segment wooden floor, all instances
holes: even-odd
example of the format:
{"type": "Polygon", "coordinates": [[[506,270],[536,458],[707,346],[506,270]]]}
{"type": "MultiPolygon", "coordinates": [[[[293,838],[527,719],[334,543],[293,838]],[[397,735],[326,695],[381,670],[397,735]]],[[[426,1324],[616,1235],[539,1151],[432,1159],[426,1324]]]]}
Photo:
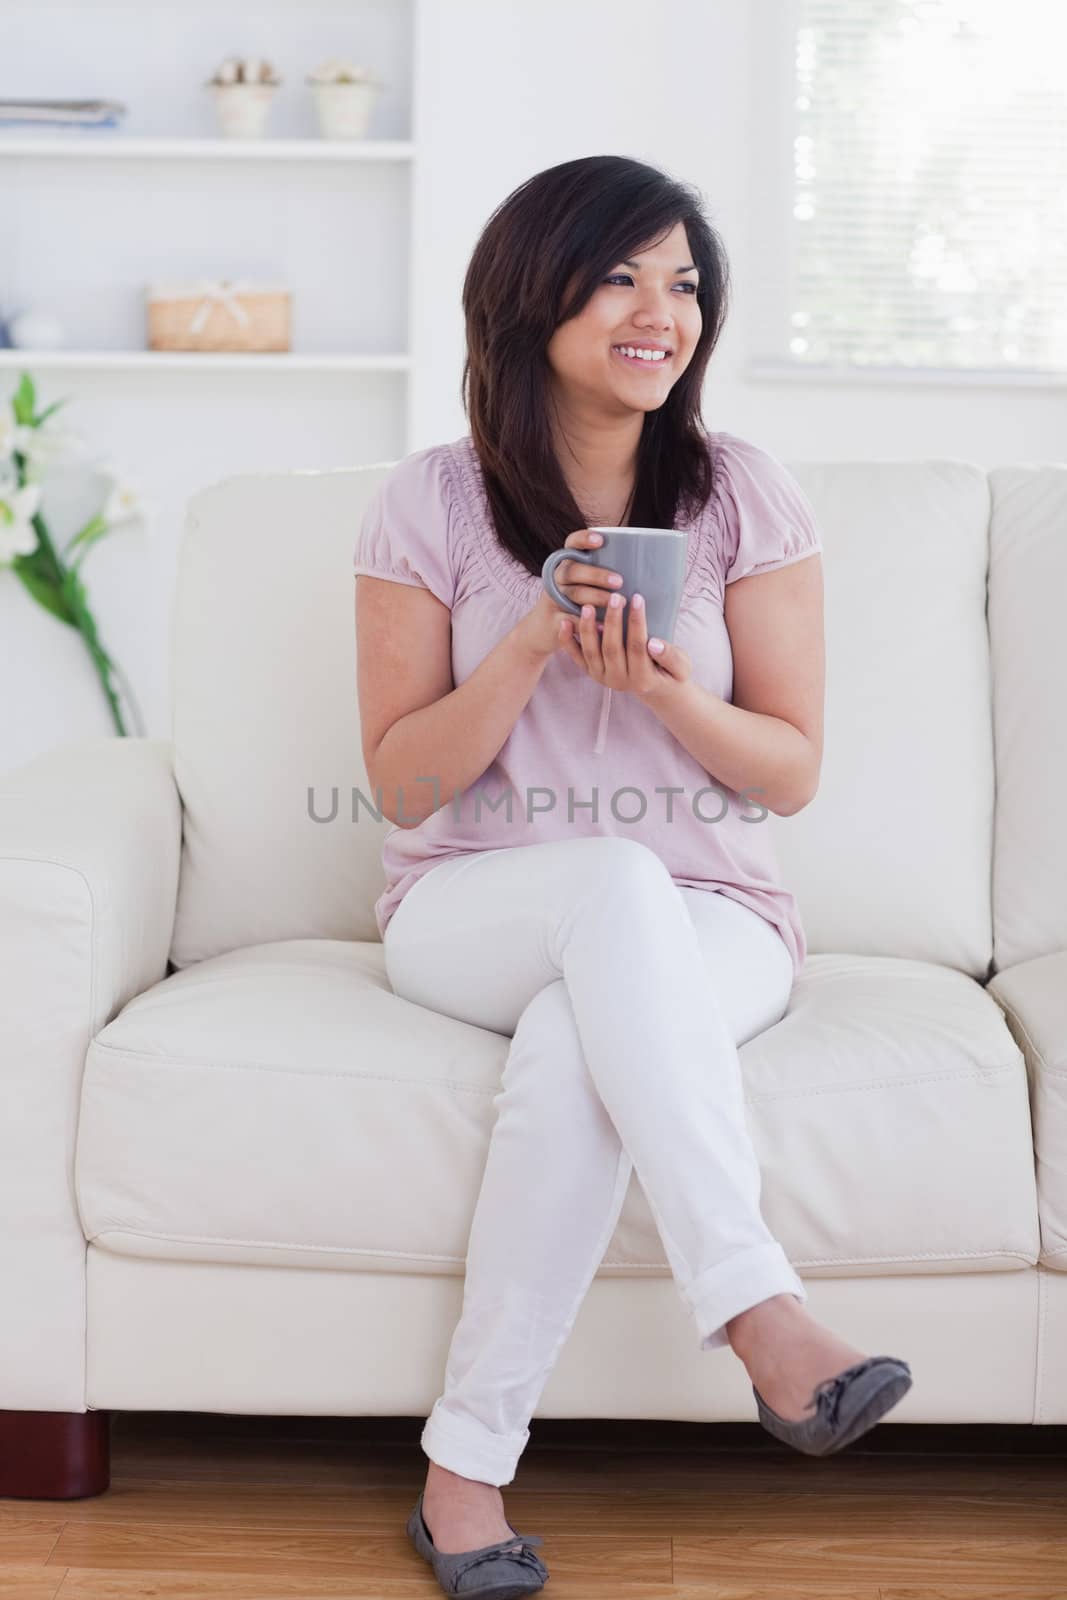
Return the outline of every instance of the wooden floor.
{"type": "MultiPolygon", "coordinates": [[[[503,1489],[505,1511],[518,1531],[545,1536],[539,1552],[550,1571],[545,1600],[844,1600],[1067,1600],[1067,1428],[931,1427],[885,1422],[843,1453],[821,1460],[803,1456],[774,1440],[759,1425],[535,1420],[515,1481],[503,1489]]],[[[425,1476],[420,1419],[253,1418],[164,1412],[112,1415],[112,1487],[97,1498],[60,1502],[0,1499],[0,1595],[26,1600],[214,1600],[295,1600],[299,1597],[435,1597],[442,1590],[407,1540],[403,1527],[425,1476]]]]}

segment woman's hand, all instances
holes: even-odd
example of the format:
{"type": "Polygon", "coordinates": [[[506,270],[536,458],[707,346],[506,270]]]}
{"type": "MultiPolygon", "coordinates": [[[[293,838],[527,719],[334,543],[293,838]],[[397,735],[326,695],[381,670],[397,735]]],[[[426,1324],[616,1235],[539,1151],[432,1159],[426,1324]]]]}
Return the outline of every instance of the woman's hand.
{"type": "Polygon", "coordinates": [[[608,600],[604,624],[597,623],[592,605],[583,605],[583,617],[575,620],[579,638],[569,637],[563,642],[568,655],[598,682],[607,687],[630,692],[651,703],[664,689],[689,679],[693,668],[688,654],[678,646],[662,641],[660,652],[650,652],[645,612],[641,596],[636,593],[631,603],[625,648],[622,636],[622,620],[625,598],[622,594],[611,598],[619,600],[618,606],[608,600]]]}
{"type": "MultiPolygon", "coordinates": [[[[572,645],[578,618],[563,610],[542,586],[536,603],[519,624],[535,656],[546,658],[562,647],[572,645]]],[[[590,603],[597,606],[605,605],[609,594],[618,584],[611,584],[611,578],[620,576],[610,570],[575,560],[560,562],[554,575],[558,588],[576,604],[590,603]]],[[[596,548],[602,541],[602,536],[581,528],[568,534],[563,548],[579,550],[596,548]]]]}

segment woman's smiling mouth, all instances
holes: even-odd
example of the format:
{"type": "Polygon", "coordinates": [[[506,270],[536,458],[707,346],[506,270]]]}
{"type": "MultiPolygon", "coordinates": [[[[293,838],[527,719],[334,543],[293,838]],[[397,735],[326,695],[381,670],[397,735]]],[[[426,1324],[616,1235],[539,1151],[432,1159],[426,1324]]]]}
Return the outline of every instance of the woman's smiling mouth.
{"type": "Polygon", "coordinates": [[[626,354],[628,350],[640,350],[641,347],[629,346],[612,346],[612,352],[621,360],[632,367],[637,367],[650,370],[661,369],[669,363],[671,356],[670,352],[659,350],[650,350],[643,354],[626,354]]]}

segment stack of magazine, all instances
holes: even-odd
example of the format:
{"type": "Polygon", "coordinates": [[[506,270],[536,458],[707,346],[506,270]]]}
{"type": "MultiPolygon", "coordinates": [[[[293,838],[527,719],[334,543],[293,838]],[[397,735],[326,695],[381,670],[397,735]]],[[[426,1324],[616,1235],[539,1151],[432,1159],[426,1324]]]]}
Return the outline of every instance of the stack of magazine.
{"type": "Polygon", "coordinates": [[[124,103],[108,100],[14,99],[0,98],[0,126],[17,127],[113,127],[118,125],[128,109],[124,103]]]}

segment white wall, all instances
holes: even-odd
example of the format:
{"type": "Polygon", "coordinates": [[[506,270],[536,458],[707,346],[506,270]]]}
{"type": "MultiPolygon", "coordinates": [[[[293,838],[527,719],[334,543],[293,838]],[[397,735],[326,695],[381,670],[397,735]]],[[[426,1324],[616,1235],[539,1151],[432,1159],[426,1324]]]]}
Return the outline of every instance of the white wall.
{"type": "MultiPolygon", "coordinates": [[[[704,413],[708,425],[750,437],[787,461],[948,456],[990,467],[1012,461],[1063,460],[1063,402],[1057,389],[755,383],[745,373],[750,354],[762,354],[753,285],[765,260],[754,223],[770,185],[759,95],[767,82],[751,0],[616,0],[610,8],[587,1],[417,0],[412,90],[406,6],[315,3],[312,33],[300,33],[307,10],[279,0],[258,9],[290,78],[324,53],[385,54],[396,86],[373,131],[380,137],[414,137],[411,346],[418,361],[409,396],[406,376],[169,373],[150,382],[136,373],[47,373],[39,384],[45,401],[73,392],[65,417],[121,461],[161,508],[147,535],[118,533],[95,552],[84,568],[105,640],[134,680],[152,735],[169,733],[169,626],[173,573],[184,505],[190,492],[227,474],[280,465],[325,467],[393,458],[467,430],[458,392],[464,345],[459,293],[470,251],[488,215],[510,190],[537,170],[580,155],[613,152],[647,160],[700,187],[730,255],[735,304],[711,365],[704,413]]],[[[344,305],[344,347],[386,348],[402,325],[409,264],[402,256],[407,170],[328,173],[295,165],[283,174],[249,167],[245,177],[272,205],[272,250],[308,273],[307,230],[316,216],[347,205],[335,249],[322,256],[320,289],[327,303],[344,305]],[[370,230],[383,214],[389,218],[389,240],[367,237],[365,275],[353,269],[364,221],[370,230]]],[[[78,653],[8,573],[0,573],[0,635],[21,687],[0,704],[0,769],[58,740],[108,729],[88,667],[77,691],[78,653]]],[[[22,82],[5,61],[0,87],[10,93],[96,93],[135,97],[130,62],[94,59],[92,17],[102,9],[88,4],[57,34],[46,6],[21,7],[28,24],[62,37],[59,73],[22,82]]],[[[153,0],[137,12],[159,20],[154,50],[209,29],[202,50],[185,45],[182,70],[190,83],[207,76],[219,53],[263,39],[234,4],[170,7],[153,0]]],[[[84,251],[72,239],[56,281],[82,272],[84,251]]],[[[186,125],[156,109],[151,132],[184,132],[186,125]]],[[[760,0],[760,31],[782,10],[781,0],[760,0]]],[[[314,330],[318,347],[328,347],[335,323],[321,316],[314,330]]],[[[212,172],[212,205],[224,206],[225,184],[212,172]]],[[[239,648],[241,595],[234,595],[235,648],[239,648]]],[[[109,265],[114,278],[129,272],[121,253],[109,265]]],[[[0,372],[0,395],[14,387],[15,373],[0,372]]],[[[125,253],[135,251],[137,229],[123,234],[125,253]]],[[[310,132],[299,120],[277,132],[310,132]]]]}

